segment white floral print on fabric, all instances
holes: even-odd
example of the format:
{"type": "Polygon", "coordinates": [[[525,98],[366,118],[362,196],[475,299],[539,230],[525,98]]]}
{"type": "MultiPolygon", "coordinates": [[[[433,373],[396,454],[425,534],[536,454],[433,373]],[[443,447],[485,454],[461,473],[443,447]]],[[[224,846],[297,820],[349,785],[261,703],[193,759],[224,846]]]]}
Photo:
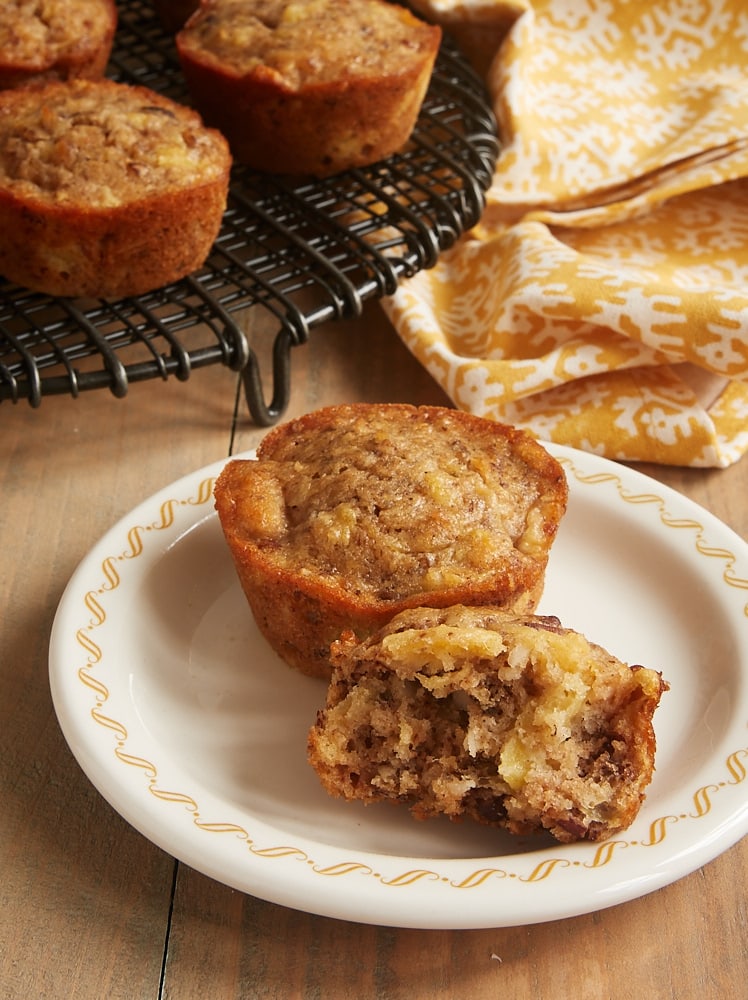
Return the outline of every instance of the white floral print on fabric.
{"type": "Polygon", "coordinates": [[[405,282],[384,306],[404,341],[460,408],[526,427],[540,437],[620,459],[697,466],[727,467],[748,451],[748,73],[748,7],[740,0],[615,0],[418,0],[416,6],[466,40],[481,39],[478,54],[494,103],[503,143],[482,218],[433,268],[405,282]]]}

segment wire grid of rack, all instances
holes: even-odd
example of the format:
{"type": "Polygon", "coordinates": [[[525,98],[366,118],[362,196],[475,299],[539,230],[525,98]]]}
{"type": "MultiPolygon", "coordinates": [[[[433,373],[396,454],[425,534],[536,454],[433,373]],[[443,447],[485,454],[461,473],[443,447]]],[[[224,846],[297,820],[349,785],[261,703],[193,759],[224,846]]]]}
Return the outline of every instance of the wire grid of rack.
{"type": "MultiPolygon", "coordinates": [[[[107,388],[116,398],[126,395],[130,383],[150,379],[187,379],[196,368],[219,363],[241,373],[247,405],[254,423],[266,427],[276,422],[288,405],[291,388],[291,353],[321,322],[358,316],[366,300],[393,294],[401,280],[435,264],[440,253],[480,219],[498,152],[497,127],[484,87],[452,41],[445,37],[412,139],[402,152],[374,165],[318,181],[266,175],[235,166],[221,231],[203,268],[182,280],[141,296],[117,301],[59,299],[32,292],[0,279],[0,400],[25,401],[38,408],[44,396],[107,388]],[[264,342],[271,375],[264,380],[257,336],[264,342]]],[[[136,0],[119,5],[119,23],[108,76],[121,82],[141,84],[184,103],[189,103],[172,38],[166,36],[149,3],[136,0]]]]}

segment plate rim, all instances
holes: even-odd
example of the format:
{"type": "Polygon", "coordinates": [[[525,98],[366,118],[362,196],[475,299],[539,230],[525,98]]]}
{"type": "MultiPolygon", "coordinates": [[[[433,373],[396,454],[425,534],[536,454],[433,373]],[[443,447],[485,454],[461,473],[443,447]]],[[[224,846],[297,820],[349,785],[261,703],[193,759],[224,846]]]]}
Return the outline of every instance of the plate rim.
{"type": "MultiPolygon", "coordinates": [[[[448,859],[357,852],[294,835],[307,849],[283,842],[283,831],[253,817],[253,831],[275,832],[281,840],[271,848],[258,847],[240,823],[203,824],[195,801],[191,822],[179,830],[173,821],[163,828],[164,805],[190,813],[188,797],[149,786],[154,795],[141,796],[149,762],[129,762],[117,722],[102,711],[107,699],[100,681],[85,667],[78,667],[76,688],[66,659],[70,642],[68,617],[90,620],[75,630],[76,651],[97,663],[101,654],[92,635],[107,615],[102,606],[119,570],[100,553],[126,539],[125,559],[137,559],[154,538],[172,547],[204,521],[218,517],[212,505],[212,481],[228,461],[255,455],[249,451],[212,462],[159,489],[118,519],[85,554],[64,589],[54,618],[49,645],[49,679],[55,711],[65,740],[85,774],[108,803],[139,832],[177,859],[242,892],[310,913],[365,923],[427,929],[465,929],[523,925],[582,915],[643,896],[682,878],[730,848],[748,832],[748,800],[722,820],[717,829],[665,864],[654,850],[652,869],[635,880],[614,878],[615,862],[628,846],[661,848],[679,817],[663,816],[650,823],[650,843],[615,839],[598,844],[554,845],[558,858],[546,854],[530,870],[507,871],[500,862],[527,854],[448,859]],[[250,862],[243,877],[234,875],[201,848],[195,833],[201,830],[221,834],[220,843],[246,846],[250,862]],[[520,898],[519,908],[513,898],[518,884],[558,886],[557,901],[520,898]],[[72,690],[85,692],[94,701],[87,714],[99,727],[83,731],[79,705],[69,704],[72,690]],[[580,867],[585,869],[591,893],[565,894],[580,867]],[[96,567],[104,577],[102,589],[86,588],[81,612],[81,583],[96,567]],[[458,890],[457,899],[449,897],[448,915],[438,908],[438,888],[446,884],[458,890]],[[102,733],[119,745],[106,763],[97,756],[102,733]],[[394,877],[377,871],[371,860],[404,862],[394,877]],[[295,863],[293,886],[278,877],[279,865],[295,863]],[[426,905],[407,899],[407,888],[416,886],[429,899],[426,905]],[[498,885],[498,907],[476,897],[498,885]],[[122,769],[111,784],[114,760],[122,769]],[[352,852],[368,859],[364,862],[348,856],[352,852]],[[366,883],[357,877],[377,876],[366,883]]],[[[623,502],[670,527],[688,532],[701,556],[722,560],[726,586],[748,591],[748,581],[734,568],[748,558],[748,546],[731,527],[691,499],[637,470],[595,454],[566,446],[541,442],[562,464],[571,484],[612,489],[623,502]]],[[[702,819],[713,810],[719,788],[742,784],[747,778],[748,747],[738,747],[725,759],[723,781],[705,784],[693,793],[694,818],[702,819]]],[[[738,668],[745,683],[748,663],[742,658],[738,668]]],[[[742,609],[748,625],[748,605],[742,609]]]]}

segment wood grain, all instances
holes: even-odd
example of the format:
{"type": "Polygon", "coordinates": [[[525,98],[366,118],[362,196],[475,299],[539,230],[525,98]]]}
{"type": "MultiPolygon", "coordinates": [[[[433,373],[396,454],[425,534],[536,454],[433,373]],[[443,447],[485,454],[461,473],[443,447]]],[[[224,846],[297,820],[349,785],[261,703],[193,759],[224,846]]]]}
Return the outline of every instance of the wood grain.
{"type": "Polygon", "coordinates": [[[0,575],[1,638],[0,645],[0,786],[3,790],[0,832],[0,993],[3,998],[70,997],[132,998],[157,996],[172,892],[175,863],[126,824],[91,786],[64,742],[53,711],[47,676],[48,640],[56,607],[71,573],[102,533],[138,502],[184,473],[226,454],[233,411],[233,375],[212,369],[190,382],[133,386],[125,400],[115,400],[107,393],[84,394],[77,400],[49,397],[36,412],[25,404],[1,406],[0,533],[3,571],[0,575]]]}
{"type": "MultiPolygon", "coordinates": [[[[53,712],[47,678],[47,643],[55,609],[71,572],[94,543],[117,519],[159,488],[205,464],[256,446],[264,432],[252,425],[242,402],[235,415],[237,376],[222,367],[196,371],[188,381],[133,385],[125,400],[114,400],[106,391],[44,400],[38,412],[24,404],[0,406],[0,541],[2,546],[0,664],[0,996],[7,999],[214,998],[378,998],[392,1000],[517,997],[588,1000],[646,997],[708,1000],[743,995],[748,978],[747,841],[680,881],[643,898],[590,915],[536,926],[474,931],[421,931],[367,926],[300,913],[238,893],[173,860],[134,831],[90,785],[63,740],[53,712]]],[[[330,403],[361,399],[446,404],[446,397],[402,344],[374,305],[360,319],[315,330],[308,344],[294,349],[290,416],[330,403]]],[[[689,496],[748,538],[748,460],[724,471],[641,467],[646,473],[689,496]]]]}

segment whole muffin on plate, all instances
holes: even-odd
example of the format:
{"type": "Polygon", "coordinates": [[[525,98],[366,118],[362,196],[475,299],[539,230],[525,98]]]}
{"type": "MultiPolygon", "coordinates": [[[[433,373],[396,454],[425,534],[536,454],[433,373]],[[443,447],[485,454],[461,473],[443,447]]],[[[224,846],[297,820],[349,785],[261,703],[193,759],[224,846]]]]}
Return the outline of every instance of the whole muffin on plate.
{"type": "Polygon", "coordinates": [[[441,29],[421,20],[400,5],[381,0],[205,0],[176,37],[179,55],[192,100],[207,122],[228,136],[234,158],[259,170],[284,174],[325,176],[378,161],[402,148],[412,133],[430,79],[441,38],[441,29]]]}
{"type": "Polygon", "coordinates": [[[319,410],[278,426],[263,439],[255,460],[233,460],[224,467],[215,485],[216,509],[244,591],[262,633],[283,659],[306,674],[330,677],[329,645],[348,628],[363,637],[385,623],[406,607],[492,604],[523,611],[533,611],[542,591],[549,553],[567,503],[567,483],[561,466],[541,445],[522,431],[454,409],[393,404],[345,404],[319,410]]]}
{"type": "Polygon", "coordinates": [[[114,0],[4,0],[0,6],[0,90],[51,80],[64,80],[76,78],[95,79],[103,76],[110,55],[117,22],[117,10],[114,0]]]}
{"type": "Polygon", "coordinates": [[[406,610],[362,644],[350,632],[333,646],[334,669],[325,707],[308,735],[309,760],[330,795],[366,802],[387,801],[405,803],[419,820],[442,815],[457,820],[467,818],[521,835],[548,830],[560,842],[604,840],[629,826],[636,817],[653,774],[656,743],[652,719],[666,685],[658,671],[626,664],[552,617],[509,615],[499,608],[457,608],[406,610]]]}
{"type": "Polygon", "coordinates": [[[0,92],[0,275],[31,289],[58,296],[115,298],[140,294],[182,277],[202,265],[218,233],[226,203],[231,159],[226,141],[216,130],[206,129],[197,113],[148,89],[112,81],[73,81],[0,92]]]}

